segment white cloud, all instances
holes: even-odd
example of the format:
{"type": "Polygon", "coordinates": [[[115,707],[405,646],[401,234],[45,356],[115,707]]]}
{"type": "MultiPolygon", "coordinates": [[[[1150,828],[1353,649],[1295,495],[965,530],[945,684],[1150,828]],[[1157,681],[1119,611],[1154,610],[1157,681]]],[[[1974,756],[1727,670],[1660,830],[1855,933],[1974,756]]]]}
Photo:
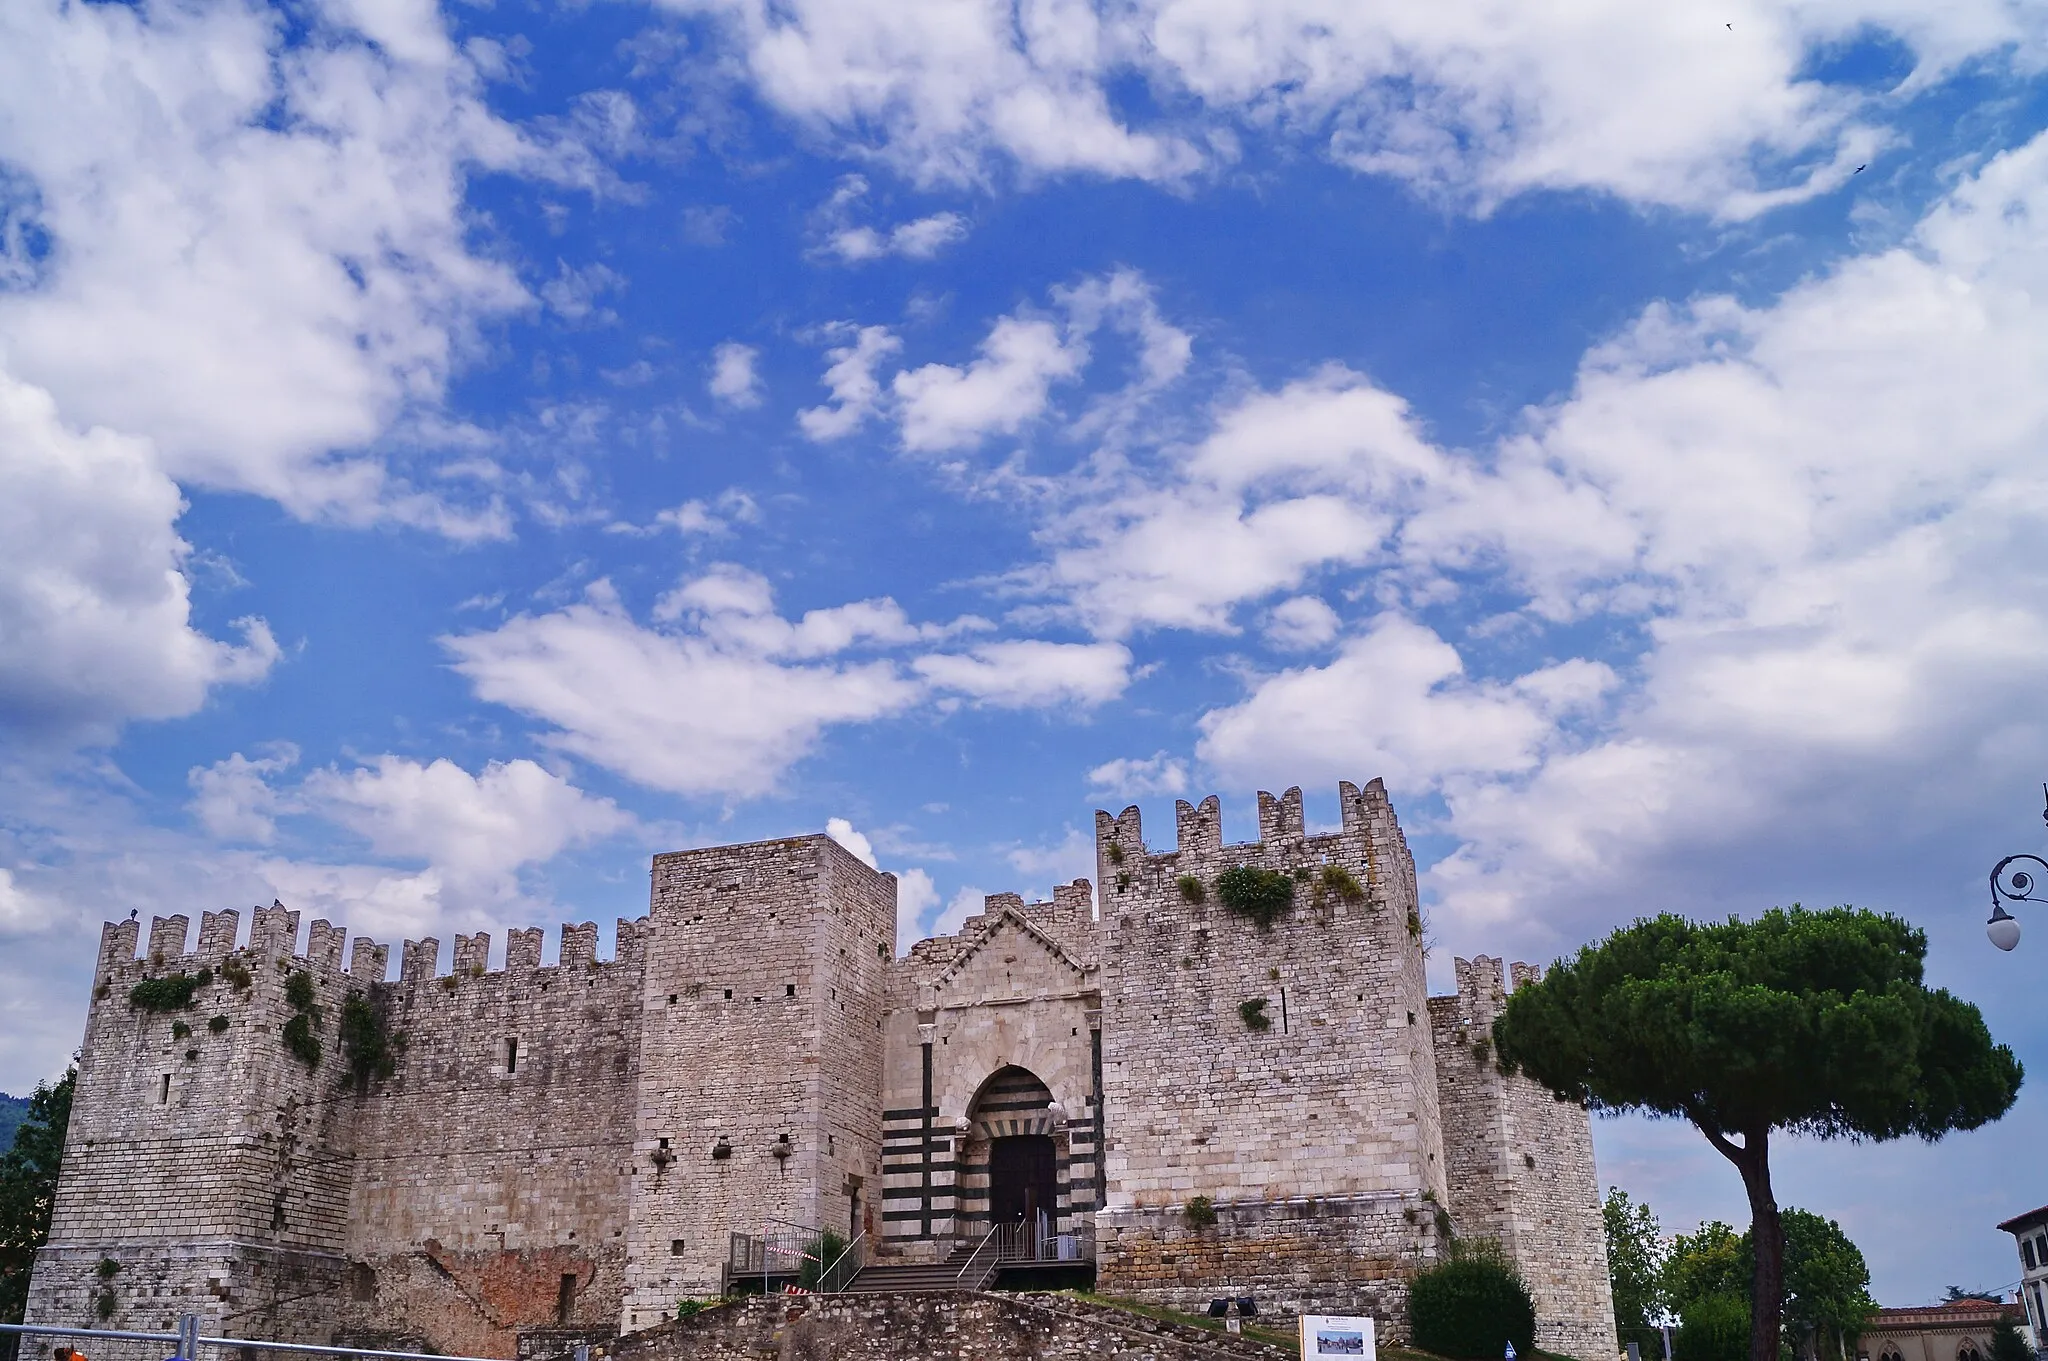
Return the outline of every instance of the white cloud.
{"type": "Polygon", "coordinates": [[[931,259],[947,247],[964,239],[968,233],[968,220],[959,213],[947,211],[902,223],[884,231],[864,225],[839,228],[828,239],[828,249],[847,263],[862,263],[892,255],[919,260],[931,259]]]}
{"type": "Polygon", "coordinates": [[[1077,377],[1090,355],[1086,343],[1046,319],[1001,318],[979,348],[980,356],[965,367],[931,364],[895,375],[891,389],[900,406],[902,443],[913,451],[946,451],[973,447],[991,434],[1011,434],[1044,412],[1053,383],[1077,377]]]}
{"type": "Polygon", "coordinates": [[[1087,782],[1094,796],[1109,798],[1133,798],[1157,794],[1180,795],[1188,790],[1189,772],[1185,761],[1160,751],[1150,758],[1118,758],[1091,769],[1087,774],[1087,782]]]}
{"type": "Polygon", "coordinates": [[[2048,59],[2048,29],[2024,5],[1978,0],[1932,9],[1884,0],[1840,0],[1791,8],[1748,0],[1708,13],[1607,1],[1441,6],[1334,5],[1325,0],[1147,0],[1119,7],[1060,0],[1009,9],[956,0],[880,3],[876,0],[667,0],[672,9],[716,16],[759,94],[790,118],[926,182],[979,182],[1009,164],[1028,176],[1075,172],[1173,182],[1232,159],[1242,131],[1318,143],[1335,162],[1406,181],[1425,194],[1481,210],[1532,189],[1588,189],[1737,219],[1832,188],[1885,145],[1893,93],[1822,84],[1809,73],[1821,52],[1865,35],[1891,37],[1911,52],[1915,68],[1901,90],[1921,90],[1974,57],[2002,53],[2025,71],[2048,59]],[[1114,111],[1108,90],[1125,80],[1153,87],[1157,112],[1132,118],[1114,111]]]}
{"type": "Polygon", "coordinates": [[[594,586],[585,601],[544,615],[518,615],[497,630],[443,639],[480,698],[518,710],[552,726],[551,743],[652,788],[687,794],[759,795],[769,792],[831,725],[872,720],[914,704],[920,689],[887,660],[826,665],[784,661],[769,653],[824,647],[828,638],[858,636],[888,623],[880,604],[860,613],[823,612],[823,621],[791,623],[763,612],[762,586],[733,571],[700,580],[663,627],[643,627],[628,616],[607,584],[594,586]]]}
{"type": "Polygon", "coordinates": [[[715,348],[708,383],[708,390],[714,399],[725,405],[743,409],[757,407],[762,399],[762,383],[757,370],[759,352],[756,348],[728,340],[715,348]]]}
{"type": "Polygon", "coordinates": [[[14,936],[51,928],[59,923],[51,907],[19,885],[10,870],[0,866],[0,934],[14,936]]]}
{"type": "Polygon", "coordinates": [[[215,685],[252,683],[267,675],[280,650],[261,619],[239,619],[240,646],[215,640],[192,628],[187,546],[173,528],[184,507],[176,486],[159,470],[149,443],[97,428],[81,435],[66,427],[49,395],[0,375],[0,542],[8,546],[0,567],[0,725],[43,741],[107,740],[124,720],[174,718],[195,712],[215,685]]]}
{"type": "Polygon", "coordinates": [[[286,52],[286,29],[269,11],[236,3],[99,7],[29,0],[0,14],[0,158],[29,190],[9,205],[53,242],[46,258],[22,264],[29,278],[0,295],[0,361],[17,377],[50,391],[69,425],[109,427],[151,437],[170,477],[274,498],[298,515],[394,516],[462,534],[493,532],[493,523],[406,488],[376,457],[335,457],[370,441],[408,412],[432,409],[479,322],[525,305],[526,295],[508,268],[470,250],[463,184],[469,167],[585,174],[573,151],[549,159],[486,110],[476,69],[446,38],[440,15],[426,2],[315,5],[303,13],[312,39],[286,52]]]}
{"type": "Polygon", "coordinates": [[[311,773],[300,787],[307,804],[324,817],[363,836],[377,855],[424,862],[461,890],[511,896],[517,890],[511,876],[518,867],[550,860],[564,849],[612,836],[636,826],[634,819],[609,799],[595,798],[530,760],[494,761],[474,776],[444,757],[427,764],[387,754],[352,770],[323,769],[311,773]]]}
{"type": "Polygon", "coordinates": [[[298,809],[297,802],[271,785],[270,779],[297,764],[299,750],[290,743],[277,743],[266,754],[252,760],[237,752],[211,765],[191,768],[187,781],[194,795],[188,806],[211,836],[223,840],[268,845],[276,839],[276,815],[298,809]]]}
{"type": "Polygon", "coordinates": [[[936,686],[997,707],[1024,708],[1069,703],[1085,706],[1101,705],[1120,696],[1129,683],[1132,656],[1128,649],[1117,643],[1072,644],[1037,640],[1006,640],[979,645],[962,654],[931,654],[915,659],[913,669],[936,686]]]}
{"type": "Polygon", "coordinates": [[[598,300],[605,294],[623,291],[627,281],[617,272],[598,261],[577,269],[558,259],[556,277],[539,288],[540,296],[550,309],[564,320],[573,324],[597,326],[610,325],[618,320],[616,311],[600,305],[598,300]]]}
{"type": "Polygon", "coordinates": [[[928,934],[923,924],[925,918],[939,903],[939,894],[928,872],[921,868],[913,868],[898,874],[897,919],[897,941],[899,956],[907,954],[911,946],[928,934]]]}
{"type": "Polygon", "coordinates": [[[855,327],[848,323],[837,323],[830,334],[852,337],[851,343],[834,347],[826,352],[829,363],[823,381],[831,395],[829,404],[805,409],[798,416],[799,427],[807,437],[822,442],[843,437],[856,431],[877,410],[883,392],[875,370],[902,347],[899,339],[884,326],[855,327]]]}
{"type": "Polygon", "coordinates": [[[835,817],[827,820],[826,835],[870,868],[878,868],[873,845],[869,838],[856,830],[848,819],[835,817]]]}
{"type": "Polygon", "coordinates": [[[927,927],[925,934],[935,937],[957,934],[966,920],[981,913],[985,910],[987,893],[982,889],[971,885],[960,888],[927,927]]]}
{"type": "Polygon", "coordinates": [[[1337,614],[1325,601],[1313,596],[1298,596],[1281,602],[1268,611],[1264,632],[1269,644],[1285,650],[1311,650],[1325,645],[1336,637],[1341,627],[1337,614]]]}

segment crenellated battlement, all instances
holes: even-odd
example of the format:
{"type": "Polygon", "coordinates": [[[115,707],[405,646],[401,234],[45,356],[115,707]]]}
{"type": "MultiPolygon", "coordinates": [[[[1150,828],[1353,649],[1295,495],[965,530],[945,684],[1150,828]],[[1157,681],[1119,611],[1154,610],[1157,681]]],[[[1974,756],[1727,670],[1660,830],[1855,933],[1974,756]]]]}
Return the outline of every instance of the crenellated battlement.
{"type": "MultiPolygon", "coordinates": [[[[1312,835],[1306,831],[1302,790],[1294,785],[1278,796],[1265,791],[1257,792],[1258,841],[1224,844],[1220,797],[1211,793],[1197,804],[1176,800],[1176,848],[1172,851],[1153,852],[1144,841],[1141,811],[1135,804],[1114,815],[1099,809],[1095,815],[1098,858],[1111,865],[1123,865],[1135,860],[1219,855],[1227,851],[1249,858],[1268,848],[1276,850],[1329,843],[1341,838],[1362,836],[1405,857],[1406,848],[1383,781],[1377,777],[1362,788],[1348,781],[1339,781],[1340,830],[1312,835]]],[[[1412,859],[1405,864],[1412,874],[1412,859]]]]}
{"type": "MultiPolygon", "coordinates": [[[[207,968],[217,970],[228,961],[273,960],[291,970],[303,969],[322,979],[346,980],[359,987],[388,980],[391,947],[319,918],[309,924],[303,949],[298,948],[300,913],[277,903],[253,909],[246,938],[241,931],[242,915],[235,909],[203,912],[196,945],[191,942],[191,921],[184,913],[151,918],[146,950],[139,950],[140,923],[134,920],[103,924],[96,982],[109,985],[207,968]]],[[[528,973],[541,969],[544,929],[537,927],[508,931],[504,966],[490,969],[491,932],[457,935],[449,969],[440,969],[440,941],[436,936],[402,942],[399,982],[428,982],[452,976],[474,977],[528,973]]],[[[619,919],[613,958],[597,958],[598,930],[594,922],[562,924],[557,967],[576,969],[639,964],[644,959],[647,918],[619,919]]]]}

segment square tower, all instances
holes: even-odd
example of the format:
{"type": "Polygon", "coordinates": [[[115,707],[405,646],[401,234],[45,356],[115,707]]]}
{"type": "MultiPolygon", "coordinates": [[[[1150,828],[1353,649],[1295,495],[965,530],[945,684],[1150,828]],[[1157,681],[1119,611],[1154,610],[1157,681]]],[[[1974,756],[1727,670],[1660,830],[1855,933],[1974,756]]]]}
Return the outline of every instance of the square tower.
{"type": "Polygon", "coordinates": [[[895,952],[895,878],[871,868],[823,835],[664,854],[653,860],[628,1248],[628,1285],[620,1326],[631,1331],[672,1317],[678,1298],[718,1293],[732,1232],[760,1233],[790,1225],[828,1229],[850,1238],[881,1223],[882,1027],[887,973],[895,952]]]}

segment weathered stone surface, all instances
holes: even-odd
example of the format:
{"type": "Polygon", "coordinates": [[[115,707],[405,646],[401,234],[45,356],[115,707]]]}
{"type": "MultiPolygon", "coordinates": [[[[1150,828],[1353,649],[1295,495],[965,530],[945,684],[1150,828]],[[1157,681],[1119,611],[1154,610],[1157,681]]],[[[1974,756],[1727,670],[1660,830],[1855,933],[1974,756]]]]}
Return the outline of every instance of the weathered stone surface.
{"type": "Polygon", "coordinates": [[[605,1353],[613,1361],[906,1361],[1067,1361],[1081,1357],[1112,1357],[1127,1361],[1264,1361],[1293,1354],[1277,1347],[1055,1295],[947,1292],[916,1295],[753,1297],[622,1339],[605,1353]]]}
{"type": "Polygon", "coordinates": [[[1382,785],[1342,785],[1339,829],[1308,834],[1299,790],[1259,798],[1260,841],[1225,846],[1217,799],[1179,806],[1174,850],[1147,848],[1136,809],[1098,816],[1099,909],[1087,880],[1058,886],[1048,903],[997,893],[960,930],[895,956],[895,883],[820,835],[656,856],[647,919],[619,922],[613,959],[600,960],[594,924],[564,926],[556,964],[543,965],[540,931],[512,931],[497,969],[487,934],[457,936],[444,974],[439,941],[404,941],[390,981],[391,948],[281,908],[204,914],[190,953],[186,918],[153,920],[144,953],[134,922],[104,929],[50,1244],[38,1257],[28,1309],[36,1320],[154,1330],[196,1311],[209,1331],[361,1345],[408,1339],[450,1353],[507,1357],[666,1323],[682,1299],[721,1291],[730,1234],[806,1224],[860,1237],[878,1259],[931,1260],[983,1236],[993,1220],[999,1150],[1036,1157],[1032,1196],[1065,1249],[1096,1242],[1104,1290],[1192,1309],[1218,1294],[1253,1294],[1266,1312],[1372,1312],[1389,1338],[1406,1335],[1407,1278],[1445,1253],[1448,1231],[1496,1238],[1532,1284],[1543,1344],[1593,1361],[1614,1347],[1587,1114],[1495,1071],[1486,1044],[1505,991],[1498,960],[1459,961],[1456,996],[1426,997],[1414,867],[1382,785]],[[1218,901],[1217,876],[1246,865],[1297,877],[1294,910],[1262,930],[1218,901]],[[397,1045],[391,1074],[352,1080],[336,1024],[352,993],[368,1001],[397,1045]],[[202,975],[189,1010],[153,1013],[129,1001],[138,982],[202,975]],[[320,1041],[317,1067],[289,1051],[291,1024],[320,1041]],[[289,988],[303,972],[312,999],[303,1023],[289,988]],[[1246,1023],[1241,1004],[1263,998],[1268,1028],[1246,1023]],[[1212,1203],[1214,1223],[1190,1220],[1196,1198],[1212,1203]]]}

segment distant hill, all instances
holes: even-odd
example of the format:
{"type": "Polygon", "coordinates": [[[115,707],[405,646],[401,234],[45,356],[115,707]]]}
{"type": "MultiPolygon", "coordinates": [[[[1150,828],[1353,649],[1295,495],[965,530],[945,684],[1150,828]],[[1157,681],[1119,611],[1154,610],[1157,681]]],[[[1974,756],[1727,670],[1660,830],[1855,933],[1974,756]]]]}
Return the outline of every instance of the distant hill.
{"type": "Polygon", "coordinates": [[[30,1100],[26,1097],[14,1097],[0,1092],[0,1153],[12,1148],[16,1129],[27,1117],[30,1100]]]}

